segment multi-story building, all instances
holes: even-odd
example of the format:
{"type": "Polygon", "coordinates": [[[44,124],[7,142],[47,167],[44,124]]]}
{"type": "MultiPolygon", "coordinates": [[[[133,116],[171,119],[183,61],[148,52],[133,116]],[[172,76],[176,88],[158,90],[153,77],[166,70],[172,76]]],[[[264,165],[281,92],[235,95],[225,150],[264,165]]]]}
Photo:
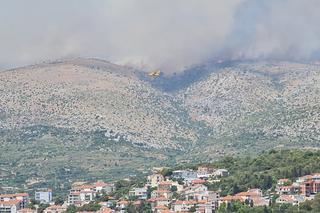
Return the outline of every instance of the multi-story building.
{"type": "Polygon", "coordinates": [[[51,202],[52,202],[52,190],[50,189],[40,189],[35,192],[35,200],[41,202],[39,203],[43,203],[47,204],[51,202]]]}
{"type": "Polygon", "coordinates": [[[214,172],[216,169],[212,167],[206,166],[201,166],[199,167],[198,168],[197,173],[197,177],[200,178],[207,178],[211,176],[214,172]]]}
{"type": "Polygon", "coordinates": [[[7,201],[16,200],[20,201],[20,208],[26,208],[29,201],[29,195],[26,193],[18,193],[14,194],[1,194],[0,197],[0,201],[7,201]]]}
{"type": "Polygon", "coordinates": [[[136,197],[138,199],[144,200],[147,199],[147,188],[143,187],[144,188],[134,188],[129,191],[129,196],[136,197]]]}
{"type": "Polygon", "coordinates": [[[110,183],[106,183],[102,181],[98,181],[92,184],[93,188],[92,189],[98,193],[104,193],[109,194],[113,192],[114,190],[114,184],[110,183]]]}
{"type": "Polygon", "coordinates": [[[157,187],[160,182],[164,181],[164,179],[163,175],[156,173],[155,174],[149,175],[147,178],[147,184],[151,187],[157,187]]]}
{"type": "Polygon", "coordinates": [[[319,193],[320,191],[320,173],[315,173],[317,174],[308,175],[300,177],[297,181],[298,184],[299,182],[300,187],[300,191],[302,195],[307,196],[308,196],[319,193]]]}
{"type": "Polygon", "coordinates": [[[192,207],[196,207],[197,203],[198,202],[192,201],[186,201],[178,200],[173,203],[172,204],[172,210],[176,212],[188,212],[192,207]]]}
{"type": "Polygon", "coordinates": [[[86,204],[90,202],[91,201],[93,201],[96,196],[96,191],[93,190],[92,186],[82,186],[78,187],[75,187],[71,189],[69,194],[67,203],[70,205],[83,206],[81,205],[86,204]]]}
{"type": "Polygon", "coordinates": [[[187,181],[191,181],[195,179],[197,179],[197,172],[196,172],[192,170],[177,170],[172,172],[172,177],[178,179],[183,179],[187,181]]]}
{"type": "Polygon", "coordinates": [[[23,208],[25,209],[21,209],[16,212],[18,213],[37,213],[37,210],[35,209],[27,208],[23,208]]]}
{"type": "Polygon", "coordinates": [[[3,213],[17,213],[18,210],[21,209],[21,201],[19,200],[7,200],[5,201],[0,201],[0,212],[3,213]]]}
{"type": "Polygon", "coordinates": [[[44,211],[44,213],[61,213],[66,211],[68,209],[64,206],[55,205],[47,207],[44,211]]]}

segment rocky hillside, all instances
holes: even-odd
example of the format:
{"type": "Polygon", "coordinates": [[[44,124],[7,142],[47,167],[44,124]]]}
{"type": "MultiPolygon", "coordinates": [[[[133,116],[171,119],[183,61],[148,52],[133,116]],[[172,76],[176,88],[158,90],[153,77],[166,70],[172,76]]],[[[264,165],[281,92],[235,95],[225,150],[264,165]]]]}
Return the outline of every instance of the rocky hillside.
{"type": "Polygon", "coordinates": [[[148,84],[134,77],[133,71],[120,66],[114,65],[103,61],[78,59],[50,64],[46,64],[6,71],[0,73],[0,119],[0,129],[9,129],[20,128],[32,125],[45,125],[71,129],[75,132],[83,132],[99,130],[105,131],[105,137],[117,140],[125,140],[143,146],[149,146],[157,148],[169,147],[178,148],[180,143],[184,141],[194,142],[198,136],[190,127],[190,122],[185,111],[179,107],[179,100],[169,95],[155,90],[148,84]]]}
{"type": "Polygon", "coordinates": [[[44,182],[54,180],[82,179],[94,176],[112,178],[132,174],[149,166],[178,161],[208,161],[216,159],[222,155],[238,153],[254,153],[267,149],[278,147],[320,147],[320,65],[283,62],[256,62],[210,63],[191,68],[187,72],[169,77],[163,76],[154,80],[148,79],[143,73],[104,61],[92,59],[74,59],[25,67],[0,72],[0,150],[4,150],[0,156],[1,167],[0,180],[7,183],[13,180],[23,182],[27,177],[42,178],[44,182]]]}
{"type": "Polygon", "coordinates": [[[316,65],[281,62],[253,62],[251,63],[242,63],[213,70],[210,75],[182,90],[178,92],[178,96],[183,97],[185,106],[188,110],[191,117],[196,120],[205,122],[208,126],[212,127],[212,136],[211,145],[220,142],[238,149],[248,149],[255,148],[258,150],[284,145],[293,146],[311,146],[320,145],[320,66],[316,65]]]}

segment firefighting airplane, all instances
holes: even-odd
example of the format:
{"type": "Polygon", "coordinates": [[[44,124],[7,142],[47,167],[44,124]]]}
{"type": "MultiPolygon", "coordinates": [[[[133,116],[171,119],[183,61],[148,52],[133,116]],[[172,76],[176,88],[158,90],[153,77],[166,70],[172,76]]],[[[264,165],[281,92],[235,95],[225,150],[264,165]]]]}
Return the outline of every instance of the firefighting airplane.
{"type": "Polygon", "coordinates": [[[161,72],[160,70],[155,70],[148,73],[149,78],[150,77],[156,78],[160,76],[161,72]]]}

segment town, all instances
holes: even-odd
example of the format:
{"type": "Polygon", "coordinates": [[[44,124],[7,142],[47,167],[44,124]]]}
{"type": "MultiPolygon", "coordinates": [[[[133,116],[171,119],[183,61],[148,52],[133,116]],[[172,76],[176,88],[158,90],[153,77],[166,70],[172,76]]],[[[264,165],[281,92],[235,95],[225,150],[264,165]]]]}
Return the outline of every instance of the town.
{"type": "Polygon", "coordinates": [[[74,182],[72,186],[64,200],[54,200],[54,192],[50,189],[46,188],[42,189],[36,189],[32,196],[27,193],[3,194],[0,195],[0,213],[36,213],[40,212],[49,213],[76,212],[96,212],[100,213],[125,212],[149,212],[160,213],[183,212],[211,213],[230,208],[234,203],[238,203],[249,208],[270,206],[274,204],[283,205],[298,206],[307,201],[313,200],[320,191],[320,173],[315,173],[299,177],[294,180],[286,178],[279,179],[273,189],[265,190],[258,188],[249,188],[245,191],[239,192],[235,194],[221,195],[221,191],[209,189],[211,184],[219,184],[222,179],[230,176],[229,171],[223,168],[217,168],[202,165],[194,169],[173,170],[165,167],[157,168],[153,168],[149,175],[141,179],[130,180],[130,178],[113,182],[98,181],[89,183],[87,182],[74,182]]]}

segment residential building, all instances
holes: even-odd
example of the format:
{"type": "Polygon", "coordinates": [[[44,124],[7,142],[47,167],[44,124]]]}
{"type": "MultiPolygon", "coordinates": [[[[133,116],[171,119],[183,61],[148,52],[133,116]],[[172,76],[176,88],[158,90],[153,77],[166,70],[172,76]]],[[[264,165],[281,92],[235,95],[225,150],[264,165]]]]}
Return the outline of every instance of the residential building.
{"type": "Polygon", "coordinates": [[[228,170],[224,169],[217,169],[213,174],[215,175],[213,176],[225,177],[229,175],[229,174],[228,170]]]}
{"type": "Polygon", "coordinates": [[[156,174],[149,175],[147,178],[147,182],[148,186],[153,187],[157,187],[160,182],[164,181],[164,179],[163,175],[162,175],[158,173],[154,173],[156,174]]]}
{"type": "Polygon", "coordinates": [[[155,207],[154,208],[154,213],[164,213],[169,212],[169,208],[166,206],[157,206],[155,207]]]}
{"type": "Polygon", "coordinates": [[[83,186],[79,187],[75,187],[71,189],[69,194],[68,197],[68,204],[71,205],[81,206],[81,205],[89,203],[91,201],[93,201],[96,196],[96,191],[93,190],[92,186],[83,186]]]}
{"type": "Polygon", "coordinates": [[[114,190],[115,187],[113,183],[106,183],[102,181],[98,181],[92,184],[93,188],[92,189],[98,193],[100,193],[111,194],[114,190]]]}
{"type": "Polygon", "coordinates": [[[21,201],[20,204],[20,208],[26,208],[29,201],[29,195],[26,193],[17,193],[15,194],[1,194],[0,197],[0,201],[7,201],[16,200],[21,201]]]}
{"type": "Polygon", "coordinates": [[[203,193],[204,192],[208,191],[208,187],[204,185],[193,185],[186,187],[182,192],[182,193],[188,201],[190,198],[191,200],[194,199],[194,195],[203,193]]]}
{"type": "Polygon", "coordinates": [[[47,204],[51,202],[52,202],[52,190],[50,189],[38,189],[35,193],[35,200],[41,202],[39,203],[43,203],[47,204]]]}
{"type": "Polygon", "coordinates": [[[147,201],[150,202],[152,210],[153,211],[155,210],[153,209],[157,206],[168,206],[170,202],[170,199],[163,197],[159,197],[155,198],[151,198],[147,201]]]}
{"type": "Polygon", "coordinates": [[[55,205],[54,205],[47,207],[44,211],[44,213],[61,213],[66,211],[67,209],[67,207],[65,206],[55,205]]]}
{"type": "Polygon", "coordinates": [[[180,179],[180,178],[185,180],[188,181],[192,181],[192,180],[197,178],[197,172],[196,172],[192,170],[177,170],[172,172],[172,178],[180,179]]]}
{"type": "Polygon", "coordinates": [[[288,186],[277,186],[276,189],[277,194],[282,195],[288,195],[293,193],[294,191],[294,189],[292,185],[288,186]]]}
{"type": "Polygon", "coordinates": [[[294,205],[299,205],[300,203],[305,201],[305,200],[304,196],[298,195],[281,195],[276,199],[276,203],[281,204],[286,203],[294,205]]]}
{"type": "Polygon", "coordinates": [[[163,181],[159,183],[158,186],[158,190],[166,190],[170,191],[173,184],[173,182],[169,181],[163,181]]]}
{"type": "Polygon", "coordinates": [[[151,198],[164,197],[169,199],[170,198],[171,198],[173,193],[171,191],[167,190],[155,190],[151,192],[151,198]]]}
{"type": "Polygon", "coordinates": [[[173,203],[172,204],[172,210],[176,212],[181,212],[186,211],[186,212],[190,210],[192,207],[196,207],[197,202],[193,201],[186,201],[178,200],[173,203]]]}
{"type": "Polygon", "coordinates": [[[206,166],[201,166],[199,167],[198,168],[197,173],[197,177],[200,178],[207,178],[211,176],[214,172],[216,169],[212,167],[206,166]]]}
{"type": "Polygon", "coordinates": [[[129,191],[129,196],[136,197],[138,199],[144,200],[147,199],[147,188],[145,187],[141,188],[134,188],[129,191]]]}
{"type": "Polygon", "coordinates": [[[9,200],[5,201],[0,201],[0,212],[3,213],[17,213],[21,208],[21,201],[19,200],[9,200]]]}
{"type": "Polygon", "coordinates": [[[23,208],[25,209],[21,209],[16,212],[18,213],[37,213],[37,210],[35,209],[27,208],[23,208]]]}

